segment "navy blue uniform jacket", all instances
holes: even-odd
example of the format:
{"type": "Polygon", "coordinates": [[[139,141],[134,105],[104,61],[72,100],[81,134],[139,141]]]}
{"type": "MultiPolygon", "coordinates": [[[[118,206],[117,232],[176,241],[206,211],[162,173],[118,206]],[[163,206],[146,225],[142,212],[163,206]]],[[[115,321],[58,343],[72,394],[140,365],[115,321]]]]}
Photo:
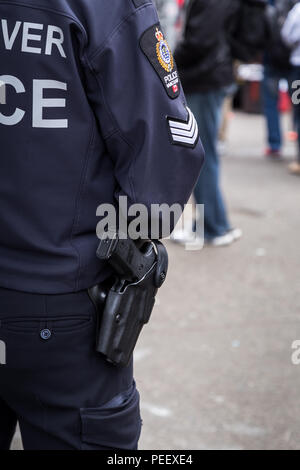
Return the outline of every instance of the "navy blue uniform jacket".
{"type": "Polygon", "coordinates": [[[100,282],[108,275],[108,267],[100,263],[95,254],[99,240],[96,235],[97,207],[104,203],[116,204],[116,197],[121,194],[128,197],[129,203],[160,204],[187,203],[203,163],[203,152],[193,117],[186,108],[184,94],[176,78],[176,68],[158,24],[157,11],[150,0],[0,0],[0,190],[0,287],[36,293],[53,294],[80,291],[100,282]]]}

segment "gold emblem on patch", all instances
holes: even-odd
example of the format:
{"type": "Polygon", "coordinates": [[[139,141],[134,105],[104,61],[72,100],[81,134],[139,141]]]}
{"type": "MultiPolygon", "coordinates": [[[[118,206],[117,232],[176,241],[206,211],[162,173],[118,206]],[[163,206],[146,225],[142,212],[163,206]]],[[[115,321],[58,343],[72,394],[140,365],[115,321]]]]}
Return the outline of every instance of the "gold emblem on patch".
{"type": "Polygon", "coordinates": [[[169,73],[173,71],[174,65],[174,59],[172,53],[168,44],[164,37],[163,33],[157,28],[156,27],[156,31],[155,35],[157,40],[156,49],[157,57],[161,66],[169,73]]]}

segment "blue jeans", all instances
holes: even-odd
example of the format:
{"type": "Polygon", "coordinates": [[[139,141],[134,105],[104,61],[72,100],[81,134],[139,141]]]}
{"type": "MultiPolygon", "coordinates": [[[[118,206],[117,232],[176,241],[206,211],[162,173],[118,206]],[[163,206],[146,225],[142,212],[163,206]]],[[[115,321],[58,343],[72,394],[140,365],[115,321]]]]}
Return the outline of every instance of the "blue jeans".
{"type": "Polygon", "coordinates": [[[200,136],[206,153],[205,163],[201,174],[194,191],[196,203],[205,205],[204,228],[205,239],[209,240],[225,234],[230,228],[223,199],[220,188],[220,166],[217,148],[218,135],[223,101],[226,94],[224,90],[218,90],[218,91],[206,93],[199,93],[187,95],[187,99],[188,105],[194,114],[198,123],[200,136]]]}
{"type": "Polygon", "coordinates": [[[280,124],[280,117],[278,108],[279,90],[279,81],[282,77],[280,73],[269,66],[267,64],[265,67],[264,78],[262,86],[263,96],[263,100],[264,114],[267,122],[268,138],[268,142],[269,146],[272,151],[277,151],[281,150],[282,140],[280,124]]]}

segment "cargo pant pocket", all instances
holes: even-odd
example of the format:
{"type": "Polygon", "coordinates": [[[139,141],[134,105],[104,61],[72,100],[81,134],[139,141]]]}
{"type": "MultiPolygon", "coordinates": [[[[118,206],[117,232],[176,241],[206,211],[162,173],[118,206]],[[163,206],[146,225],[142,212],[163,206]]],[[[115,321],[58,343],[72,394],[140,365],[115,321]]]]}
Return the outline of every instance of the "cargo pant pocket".
{"type": "Polygon", "coordinates": [[[140,400],[139,394],[134,383],[132,387],[128,390],[116,396],[107,403],[98,408],[80,408],[82,450],[118,449],[137,450],[139,438],[141,433],[140,400]]]}

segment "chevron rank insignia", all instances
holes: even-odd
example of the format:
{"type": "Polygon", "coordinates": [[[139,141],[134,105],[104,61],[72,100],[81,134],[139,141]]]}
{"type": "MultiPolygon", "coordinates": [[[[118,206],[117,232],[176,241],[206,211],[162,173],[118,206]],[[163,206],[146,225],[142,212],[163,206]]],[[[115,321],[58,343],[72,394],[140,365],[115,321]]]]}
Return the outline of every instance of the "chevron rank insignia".
{"type": "Polygon", "coordinates": [[[199,132],[197,123],[192,111],[186,107],[188,114],[187,120],[183,120],[167,117],[169,131],[171,136],[172,144],[176,145],[180,145],[192,148],[195,148],[199,139],[199,132]]]}

